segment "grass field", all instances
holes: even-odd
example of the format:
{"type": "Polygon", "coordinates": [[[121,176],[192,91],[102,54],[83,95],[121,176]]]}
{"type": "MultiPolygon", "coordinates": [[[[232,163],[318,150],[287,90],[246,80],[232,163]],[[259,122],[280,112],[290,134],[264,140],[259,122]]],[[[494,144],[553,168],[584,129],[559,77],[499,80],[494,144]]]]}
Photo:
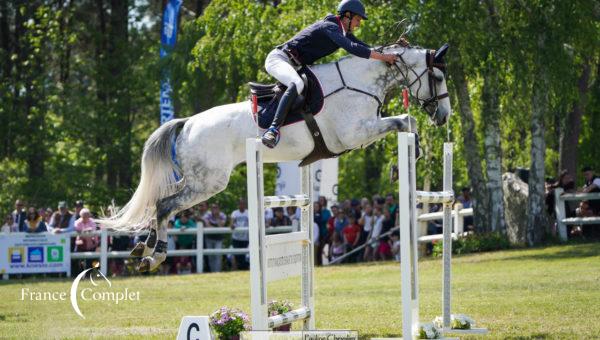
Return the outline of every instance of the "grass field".
{"type": "MultiPolygon", "coordinates": [[[[487,339],[600,339],[600,243],[592,243],[533,249],[517,250],[455,257],[453,271],[453,312],[470,315],[491,332],[487,339]]],[[[80,301],[79,305],[86,319],[79,318],[71,307],[68,296],[72,280],[36,280],[12,281],[0,284],[0,338],[65,338],[80,339],[94,337],[110,339],[119,338],[137,339],[142,338],[166,339],[175,337],[180,319],[184,315],[205,315],[224,305],[241,308],[249,313],[249,272],[177,276],[153,276],[111,279],[113,290],[140,291],[140,301],[116,304],[102,301],[80,301]],[[67,301],[40,301],[20,300],[24,288],[34,291],[67,292],[67,301]]],[[[398,263],[380,263],[318,268],[316,272],[316,319],[318,329],[356,329],[364,339],[373,336],[399,336],[401,332],[400,273],[398,263]]],[[[439,259],[429,259],[420,262],[420,282],[421,320],[429,320],[441,313],[441,263],[439,259]]],[[[299,280],[289,280],[275,283],[269,286],[272,298],[291,298],[295,302],[299,301],[299,280]]],[[[79,288],[92,287],[87,279],[79,288]]]]}

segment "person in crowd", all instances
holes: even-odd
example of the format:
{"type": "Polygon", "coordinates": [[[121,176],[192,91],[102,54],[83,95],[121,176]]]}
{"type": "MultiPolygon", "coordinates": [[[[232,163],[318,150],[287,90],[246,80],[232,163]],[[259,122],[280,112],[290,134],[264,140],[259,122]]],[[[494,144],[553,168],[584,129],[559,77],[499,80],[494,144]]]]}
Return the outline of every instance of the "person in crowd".
{"type": "Polygon", "coordinates": [[[15,209],[12,213],[12,217],[13,221],[12,225],[12,231],[15,232],[22,232],[26,231],[26,227],[25,222],[27,218],[27,213],[24,208],[24,202],[19,199],[18,198],[15,202],[15,209]]]}
{"type": "MultiPolygon", "coordinates": [[[[361,231],[361,227],[358,222],[355,216],[351,215],[348,219],[349,219],[349,223],[343,230],[343,240],[346,253],[351,251],[358,247],[360,238],[361,231]]],[[[348,262],[356,262],[358,257],[354,254],[349,256],[348,262]]]]}
{"type": "Polygon", "coordinates": [[[278,207],[273,209],[274,213],[274,217],[272,219],[270,224],[272,227],[285,226],[291,226],[292,224],[291,220],[288,216],[284,215],[284,211],[282,207],[278,207]]]}
{"type": "Polygon", "coordinates": [[[192,217],[197,223],[202,221],[206,226],[206,222],[204,221],[204,217],[208,211],[208,203],[206,201],[199,203],[193,210],[193,215],[192,217]]]}
{"type": "Polygon", "coordinates": [[[286,209],[286,213],[287,215],[291,220],[291,224],[294,228],[294,232],[299,230],[299,226],[301,215],[301,209],[297,207],[288,206],[286,209]]]}
{"type": "MultiPolygon", "coordinates": [[[[368,256],[365,256],[364,261],[370,261],[377,260],[378,258],[379,242],[378,238],[382,231],[383,225],[383,221],[384,217],[382,211],[383,213],[383,207],[378,206],[373,209],[373,225],[372,229],[368,238],[368,244],[365,249],[370,249],[368,256]]],[[[364,253],[367,255],[367,252],[364,253]]]]}
{"type": "Polygon", "coordinates": [[[343,230],[349,223],[347,215],[353,215],[351,211],[347,214],[344,210],[339,210],[335,219],[334,224],[334,232],[336,232],[340,234],[341,235],[343,231],[343,230]]]}
{"type": "Polygon", "coordinates": [[[54,212],[52,209],[52,208],[49,207],[44,210],[44,220],[47,226],[48,225],[49,225],[52,219],[54,212]]]}
{"type": "Polygon", "coordinates": [[[322,217],[322,211],[320,203],[316,200],[313,204],[314,221],[319,227],[319,242],[317,242],[318,247],[315,252],[316,264],[318,266],[322,265],[322,258],[324,246],[327,244],[328,235],[327,234],[327,226],[322,223],[323,218],[322,217]]]}
{"type": "Polygon", "coordinates": [[[39,233],[47,231],[47,227],[44,221],[42,216],[40,216],[36,208],[30,207],[27,212],[26,227],[25,231],[29,233],[39,233]]]}
{"type": "Polygon", "coordinates": [[[396,220],[395,217],[397,215],[399,207],[395,200],[395,195],[392,193],[388,193],[386,196],[385,200],[385,204],[390,213],[390,215],[395,225],[396,220]]]}
{"type": "Polygon", "coordinates": [[[358,221],[362,215],[362,207],[360,201],[356,199],[352,199],[351,202],[351,210],[347,213],[348,217],[351,215],[355,217],[358,221]]]}
{"type": "Polygon", "coordinates": [[[319,224],[322,228],[323,226],[327,227],[327,224],[332,215],[331,211],[327,208],[328,204],[327,198],[323,196],[319,196],[319,202],[321,209],[321,220],[319,224]]]}
{"type": "MultiPolygon", "coordinates": [[[[81,209],[80,212],[81,217],[74,222],[74,229],[79,234],[75,240],[75,245],[74,252],[92,252],[96,251],[99,245],[99,237],[96,235],[88,235],[97,230],[97,225],[92,219],[91,212],[87,209],[81,209]]],[[[92,263],[91,258],[86,260],[82,260],[78,262],[80,272],[90,267],[92,263]]]]}
{"type": "Polygon", "coordinates": [[[395,230],[391,235],[391,242],[390,240],[391,246],[391,250],[395,261],[400,261],[400,256],[401,258],[400,251],[400,247],[399,230],[395,230]]]}
{"type": "MultiPolygon", "coordinates": [[[[197,228],[197,222],[192,218],[193,214],[191,210],[186,210],[181,212],[179,216],[175,221],[173,225],[173,229],[178,229],[182,231],[189,229],[193,229],[197,228]]],[[[196,235],[178,235],[174,238],[175,244],[177,249],[193,249],[197,246],[196,243],[196,235]]],[[[191,257],[184,256],[185,259],[177,258],[177,261],[181,262],[182,261],[186,263],[188,262],[192,263],[191,257]]],[[[206,239],[207,235],[204,235],[205,239],[206,239]]]]}
{"type": "Polygon", "coordinates": [[[344,243],[340,233],[336,231],[335,230],[332,237],[331,250],[331,259],[332,261],[340,257],[345,254],[344,243]]]}
{"type": "Polygon", "coordinates": [[[80,212],[81,217],[75,221],[75,225],[74,228],[79,234],[76,239],[76,251],[95,251],[99,243],[99,239],[97,235],[91,236],[85,236],[85,234],[97,230],[97,225],[92,219],[91,213],[89,209],[83,208],[80,212]]]}
{"type": "Polygon", "coordinates": [[[54,233],[59,233],[70,232],[75,230],[74,221],[75,223],[74,215],[68,210],[67,205],[65,201],[61,201],[58,205],[58,211],[54,213],[49,226],[49,230],[54,233]]]}
{"type": "MultiPolygon", "coordinates": [[[[328,235],[333,235],[333,233],[335,229],[335,221],[338,215],[339,211],[338,205],[335,204],[331,206],[331,216],[328,220],[327,225],[328,235]]],[[[329,244],[331,240],[328,240],[329,244]]]]}
{"type": "Polygon", "coordinates": [[[364,211],[366,206],[370,204],[370,202],[368,198],[367,197],[363,197],[360,202],[361,208],[361,217],[362,215],[362,211],[364,211]]]}
{"type": "MultiPolygon", "coordinates": [[[[220,211],[220,207],[217,203],[213,203],[210,207],[210,211],[205,214],[204,219],[206,222],[206,228],[224,227],[226,223],[226,215],[220,211]]],[[[209,249],[221,249],[223,246],[223,234],[213,234],[205,236],[206,248],[209,249]]],[[[222,255],[212,255],[208,257],[209,265],[211,272],[220,272],[222,269],[222,255]]]]}
{"type": "MultiPolygon", "coordinates": [[[[188,210],[184,210],[174,222],[174,229],[178,229],[184,231],[188,229],[192,229],[197,227],[197,223],[192,217],[192,212],[188,210]]],[[[176,239],[176,243],[177,249],[193,249],[196,236],[192,235],[177,235],[176,239]]]]}
{"type": "MultiPolygon", "coordinates": [[[[382,236],[379,242],[379,246],[375,254],[378,259],[384,260],[389,260],[392,256],[390,241],[390,236],[382,236]]],[[[393,229],[395,224],[395,220],[392,215],[393,210],[395,213],[395,209],[391,209],[387,204],[383,210],[383,217],[381,235],[386,233],[393,229]]]]}
{"type": "Polygon", "coordinates": [[[267,228],[271,226],[271,222],[274,216],[274,213],[272,208],[265,208],[264,216],[265,222],[265,227],[267,228]]]}
{"type": "MultiPolygon", "coordinates": [[[[547,191],[545,194],[545,202],[547,211],[550,216],[554,216],[555,212],[555,192],[556,188],[562,188],[565,193],[576,193],[576,186],[575,181],[572,175],[566,169],[561,171],[558,180],[554,181],[548,185],[547,191]]],[[[565,204],[565,210],[566,217],[575,217],[576,214],[575,211],[577,207],[577,201],[566,201],[565,204]]],[[[570,225],[566,228],[571,229],[570,225]]]]}
{"type": "MultiPolygon", "coordinates": [[[[130,249],[133,245],[132,238],[127,235],[114,235],[109,238],[109,246],[108,244],[109,251],[126,251],[130,249]]],[[[126,267],[125,264],[125,259],[118,258],[108,259],[109,271],[113,277],[124,275],[126,267]]],[[[169,256],[165,262],[171,258],[169,256]]]]}
{"type": "MultiPolygon", "coordinates": [[[[359,242],[360,246],[368,241],[375,222],[375,218],[373,214],[373,209],[371,205],[367,204],[359,221],[359,225],[361,225],[362,233],[361,231],[361,236],[359,242]]],[[[368,246],[365,246],[362,259],[364,260],[372,258],[372,248],[368,246]]]]}
{"type": "MultiPolygon", "coordinates": [[[[238,209],[232,212],[230,220],[230,226],[233,230],[232,237],[232,246],[235,248],[248,248],[249,242],[249,233],[247,229],[249,227],[249,223],[247,205],[246,201],[244,199],[240,199],[238,203],[238,209]],[[238,230],[241,228],[245,228],[245,230],[238,230]]],[[[233,269],[245,270],[249,268],[246,258],[246,254],[239,254],[234,257],[235,260],[233,265],[233,269]]]]}
{"type": "Polygon", "coordinates": [[[12,229],[13,225],[13,218],[11,214],[9,214],[5,216],[4,223],[0,229],[0,232],[3,233],[9,233],[13,231],[12,229]]]}
{"type": "Polygon", "coordinates": [[[81,214],[81,210],[84,208],[84,204],[82,200],[77,200],[74,206],[75,210],[73,214],[74,214],[74,218],[75,220],[79,219],[81,214]]]}
{"type": "Polygon", "coordinates": [[[183,275],[184,274],[191,274],[192,272],[192,262],[190,258],[191,257],[184,256],[182,257],[177,257],[176,259],[176,263],[175,267],[176,267],[177,274],[183,275]]]}
{"type": "MultiPolygon", "coordinates": [[[[591,167],[587,166],[582,169],[585,181],[584,186],[582,192],[585,193],[600,192],[600,177],[596,176],[593,171],[591,167]]],[[[590,207],[594,213],[596,215],[600,214],[600,200],[591,200],[589,203],[590,207]]]]}
{"type": "MultiPolygon", "coordinates": [[[[472,208],[473,204],[472,200],[471,191],[470,187],[464,187],[461,189],[461,193],[462,194],[457,197],[457,201],[462,205],[462,209],[465,209],[472,208]]],[[[474,223],[473,216],[465,216],[464,219],[464,230],[474,230],[474,223]]]]}

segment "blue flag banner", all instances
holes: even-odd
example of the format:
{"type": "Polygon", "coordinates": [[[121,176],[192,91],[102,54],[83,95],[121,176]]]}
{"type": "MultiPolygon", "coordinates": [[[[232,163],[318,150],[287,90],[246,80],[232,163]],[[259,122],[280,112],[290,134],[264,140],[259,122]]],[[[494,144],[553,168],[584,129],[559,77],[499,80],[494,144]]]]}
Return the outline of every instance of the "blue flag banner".
{"type": "MultiPolygon", "coordinates": [[[[179,13],[183,0],[169,0],[165,8],[163,15],[160,56],[162,58],[166,57],[175,45],[177,36],[177,25],[179,13]]],[[[170,75],[168,71],[162,73],[160,92],[160,107],[161,125],[173,119],[175,115],[171,97],[172,89],[170,82],[170,75]]]]}

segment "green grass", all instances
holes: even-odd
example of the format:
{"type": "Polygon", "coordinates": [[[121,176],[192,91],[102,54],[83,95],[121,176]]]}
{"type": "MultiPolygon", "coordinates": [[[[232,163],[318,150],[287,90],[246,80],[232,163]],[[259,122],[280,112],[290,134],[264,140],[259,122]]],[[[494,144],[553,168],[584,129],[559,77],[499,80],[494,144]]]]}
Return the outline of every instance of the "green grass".
{"type": "MultiPolygon", "coordinates": [[[[518,339],[600,339],[600,243],[595,243],[498,252],[455,257],[453,264],[453,312],[468,314],[491,332],[487,339],[505,338],[518,339]]],[[[12,281],[0,284],[0,338],[90,338],[175,338],[181,316],[187,315],[206,315],[223,305],[240,308],[249,313],[249,272],[228,273],[179,276],[153,276],[112,279],[112,289],[140,290],[140,301],[116,305],[103,302],[81,302],[80,307],[86,319],[80,319],[72,310],[69,301],[21,301],[21,288],[28,288],[33,291],[70,291],[71,280],[38,280],[12,281]]],[[[317,327],[321,329],[356,329],[365,339],[374,336],[399,336],[401,331],[400,275],[399,263],[380,263],[318,268],[316,272],[316,313],[317,327]]],[[[427,259],[419,263],[421,320],[430,320],[441,313],[441,263],[439,259],[427,259]]],[[[272,298],[287,298],[299,302],[299,280],[288,280],[271,284],[272,298]]],[[[82,287],[91,285],[82,281],[82,287]]]]}

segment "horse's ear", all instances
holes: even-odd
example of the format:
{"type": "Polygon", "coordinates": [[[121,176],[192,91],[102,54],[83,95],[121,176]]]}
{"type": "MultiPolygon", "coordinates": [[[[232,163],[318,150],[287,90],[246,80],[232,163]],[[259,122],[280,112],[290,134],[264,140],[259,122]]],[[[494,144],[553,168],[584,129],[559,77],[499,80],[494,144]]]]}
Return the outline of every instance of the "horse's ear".
{"type": "Polygon", "coordinates": [[[449,47],[449,43],[445,43],[441,48],[437,50],[435,55],[434,60],[437,63],[441,63],[443,58],[447,51],[449,47]]]}

